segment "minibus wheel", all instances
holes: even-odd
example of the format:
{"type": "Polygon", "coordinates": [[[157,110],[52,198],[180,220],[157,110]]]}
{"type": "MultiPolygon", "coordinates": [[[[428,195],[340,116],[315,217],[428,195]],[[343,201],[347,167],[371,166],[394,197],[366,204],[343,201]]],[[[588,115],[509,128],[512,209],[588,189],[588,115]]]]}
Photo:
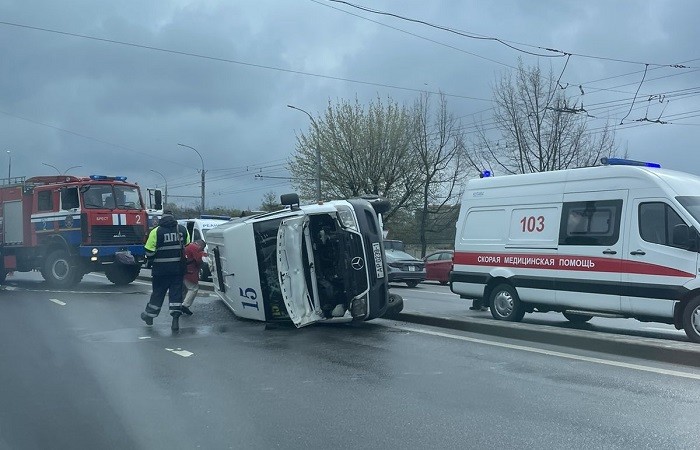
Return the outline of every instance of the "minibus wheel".
{"type": "Polygon", "coordinates": [[[700,343],[700,298],[694,298],[687,302],[683,311],[683,323],[684,329],[689,339],[694,342],[700,343]]]}
{"type": "Polygon", "coordinates": [[[504,283],[498,285],[492,290],[490,298],[490,309],[493,317],[498,320],[517,322],[521,321],[525,313],[525,309],[519,298],[515,289],[509,284],[504,283]]]}

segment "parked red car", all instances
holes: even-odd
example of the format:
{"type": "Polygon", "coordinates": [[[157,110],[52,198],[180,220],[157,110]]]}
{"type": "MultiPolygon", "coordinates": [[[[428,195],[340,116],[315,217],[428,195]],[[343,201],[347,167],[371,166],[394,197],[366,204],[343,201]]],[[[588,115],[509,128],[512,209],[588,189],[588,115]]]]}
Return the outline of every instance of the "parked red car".
{"type": "Polygon", "coordinates": [[[425,256],[423,260],[425,264],[426,274],[426,281],[432,280],[433,281],[439,281],[442,285],[446,285],[449,280],[449,274],[453,266],[453,260],[454,250],[440,250],[425,256]]]}

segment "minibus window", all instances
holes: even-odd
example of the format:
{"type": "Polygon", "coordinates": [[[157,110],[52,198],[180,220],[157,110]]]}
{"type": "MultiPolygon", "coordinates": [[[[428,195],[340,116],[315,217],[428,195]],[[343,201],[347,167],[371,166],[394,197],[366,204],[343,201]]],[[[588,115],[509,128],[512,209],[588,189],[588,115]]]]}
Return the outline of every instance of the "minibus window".
{"type": "Polygon", "coordinates": [[[607,200],[603,201],[573,202],[564,203],[562,213],[559,242],[560,245],[594,245],[605,246],[615,244],[618,240],[622,204],[622,200],[607,200]]]}
{"type": "Polygon", "coordinates": [[[681,224],[685,224],[681,217],[668,205],[662,202],[650,202],[639,204],[639,224],[640,236],[644,241],[674,247],[673,242],[673,231],[675,226],[681,224]]]}

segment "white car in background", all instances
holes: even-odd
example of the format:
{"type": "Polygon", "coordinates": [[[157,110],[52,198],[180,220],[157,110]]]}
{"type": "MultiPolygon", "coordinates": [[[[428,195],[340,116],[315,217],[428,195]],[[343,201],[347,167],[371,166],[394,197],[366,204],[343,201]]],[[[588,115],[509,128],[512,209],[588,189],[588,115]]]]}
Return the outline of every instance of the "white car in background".
{"type": "MultiPolygon", "coordinates": [[[[203,215],[199,218],[193,219],[179,219],[178,223],[186,227],[188,231],[191,241],[200,240],[207,242],[207,235],[208,231],[222,224],[230,222],[230,217],[221,216],[203,215]]],[[[200,281],[211,281],[211,273],[209,257],[203,258],[203,263],[200,269],[200,281]]],[[[204,249],[205,253],[208,254],[208,244],[204,249]]]]}

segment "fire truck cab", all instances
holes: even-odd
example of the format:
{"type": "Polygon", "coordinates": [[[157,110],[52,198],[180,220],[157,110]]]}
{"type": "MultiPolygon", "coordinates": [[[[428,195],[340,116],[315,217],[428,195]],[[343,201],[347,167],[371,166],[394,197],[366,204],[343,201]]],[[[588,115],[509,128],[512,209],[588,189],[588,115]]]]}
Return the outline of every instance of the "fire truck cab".
{"type": "Polygon", "coordinates": [[[17,177],[0,180],[0,253],[0,281],[4,281],[8,272],[38,270],[50,285],[63,288],[72,286],[80,281],[85,273],[103,271],[111,282],[120,285],[131,283],[138,275],[145,258],[144,242],[147,236],[148,219],[138,185],[125,182],[127,177],[113,177],[98,175],[83,177],[62,175],[58,176],[17,177]]]}

